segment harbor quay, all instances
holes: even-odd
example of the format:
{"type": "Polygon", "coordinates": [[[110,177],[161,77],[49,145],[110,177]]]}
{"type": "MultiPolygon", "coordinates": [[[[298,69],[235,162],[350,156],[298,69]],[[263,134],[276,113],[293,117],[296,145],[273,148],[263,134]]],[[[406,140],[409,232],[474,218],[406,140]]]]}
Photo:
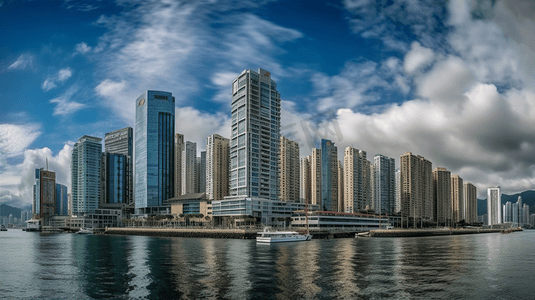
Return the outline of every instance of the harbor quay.
{"type": "MultiPolygon", "coordinates": [[[[503,229],[485,229],[481,228],[461,229],[449,229],[401,229],[379,230],[370,230],[369,237],[417,237],[436,236],[459,235],[473,234],[494,233],[499,233],[503,231],[503,229]]],[[[521,231],[523,229],[515,228],[510,230],[510,232],[521,231]]]]}

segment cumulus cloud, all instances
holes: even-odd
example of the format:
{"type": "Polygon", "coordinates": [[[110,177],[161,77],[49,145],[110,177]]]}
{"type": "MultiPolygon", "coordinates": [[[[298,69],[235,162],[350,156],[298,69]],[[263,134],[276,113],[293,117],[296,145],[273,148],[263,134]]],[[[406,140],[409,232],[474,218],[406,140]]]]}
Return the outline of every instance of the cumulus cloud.
{"type": "Polygon", "coordinates": [[[71,186],[70,169],[72,146],[65,145],[55,156],[48,147],[37,149],[29,149],[24,151],[24,159],[21,164],[13,165],[7,165],[4,171],[0,171],[0,202],[4,201],[16,207],[23,207],[31,205],[33,196],[33,185],[35,182],[35,169],[46,168],[46,160],[48,160],[49,170],[56,173],[56,183],[67,185],[69,192],[71,186]]]}
{"type": "Polygon", "coordinates": [[[434,61],[435,57],[433,50],[423,47],[417,42],[412,42],[410,51],[405,55],[403,66],[404,71],[409,74],[412,74],[420,69],[430,65],[434,61]]]}
{"type": "Polygon", "coordinates": [[[67,80],[72,76],[72,71],[70,68],[66,68],[58,71],[56,75],[51,77],[47,77],[43,83],[42,85],[42,89],[46,92],[57,87],[57,83],[63,83],[67,80]]]}
{"type": "Polygon", "coordinates": [[[34,67],[34,58],[32,55],[28,54],[23,54],[18,57],[16,61],[11,64],[8,68],[10,70],[23,70],[29,68],[31,68],[30,69],[34,67]]]}
{"type": "Polygon", "coordinates": [[[0,124],[0,159],[9,157],[13,157],[17,156],[22,155],[23,151],[32,144],[35,139],[41,134],[41,128],[39,125],[33,124],[18,125],[14,124],[0,124]]]}
{"type": "Polygon", "coordinates": [[[53,115],[60,115],[65,116],[74,113],[79,110],[84,108],[87,105],[74,101],[73,99],[79,90],[78,86],[74,85],[68,89],[61,95],[49,101],[51,103],[56,104],[54,110],[53,115]]]}
{"type": "Polygon", "coordinates": [[[175,122],[176,120],[175,132],[178,133],[184,134],[184,139],[188,141],[196,142],[198,151],[204,150],[206,145],[206,139],[209,135],[218,134],[226,138],[230,138],[231,121],[228,113],[221,113],[211,114],[203,112],[191,107],[175,108],[175,122]]]}

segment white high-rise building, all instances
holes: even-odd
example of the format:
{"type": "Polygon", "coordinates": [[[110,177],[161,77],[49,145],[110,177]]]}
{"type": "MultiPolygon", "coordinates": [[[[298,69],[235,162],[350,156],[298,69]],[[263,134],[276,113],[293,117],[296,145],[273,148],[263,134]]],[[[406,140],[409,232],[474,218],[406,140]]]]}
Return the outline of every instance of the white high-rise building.
{"type": "Polygon", "coordinates": [[[396,196],[394,213],[398,213],[401,212],[401,172],[398,168],[396,171],[396,196]]]}
{"type": "Polygon", "coordinates": [[[501,200],[501,190],[499,186],[489,187],[487,195],[487,211],[488,225],[498,224],[502,223],[501,213],[502,209],[501,200]]]}
{"type": "Polygon", "coordinates": [[[344,155],[343,173],[344,177],[344,212],[349,213],[355,213],[362,209],[366,209],[366,206],[370,206],[371,190],[369,186],[370,182],[370,162],[366,160],[366,152],[352,147],[346,147],[344,155]]]}
{"type": "Polygon", "coordinates": [[[271,78],[270,72],[259,68],[257,72],[250,70],[245,70],[232,82],[231,127],[230,166],[230,196],[245,197],[257,197],[278,200],[279,180],[280,173],[278,168],[280,133],[280,119],[281,103],[280,94],[277,90],[277,84],[271,78]]]}
{"type": "Polygon", "coordinates": [[[188,141],[183,145],[182,158],[182,194],[195,193],[197,189],[197,146],[195,142],[188,141]]]}

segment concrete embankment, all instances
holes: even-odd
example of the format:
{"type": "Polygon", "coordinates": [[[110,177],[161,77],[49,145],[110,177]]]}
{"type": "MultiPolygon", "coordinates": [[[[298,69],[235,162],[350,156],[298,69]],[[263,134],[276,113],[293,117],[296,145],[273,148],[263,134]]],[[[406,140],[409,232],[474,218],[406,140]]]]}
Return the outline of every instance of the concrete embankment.
{"type": "Polygon", "coordinates": [[[104,233],[106,234],[129,235],[151,236],[172,237],[186,237],[209,238],[218,238],[241,239],[255,239],[259,230],[255,229],[181,229],[159,228],[107,228],[104,233]]]}
{"type": "MultiPolygon", "coordinates": [[[[418,237],[433,236],[456,235],[472,234],[489,233],[498,233],[502,231],[499,229],[399,229],[395,230],[370,230],[370,237],[418,237]]],[[[512,230],[517,231],[518,229],[512,230]]]]}

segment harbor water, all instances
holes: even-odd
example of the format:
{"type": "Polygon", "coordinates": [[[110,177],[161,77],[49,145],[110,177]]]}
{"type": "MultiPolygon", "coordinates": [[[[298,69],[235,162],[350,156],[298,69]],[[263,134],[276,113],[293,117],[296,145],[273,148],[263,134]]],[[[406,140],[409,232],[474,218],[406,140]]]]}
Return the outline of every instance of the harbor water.
{"type": "Polygon", "coordinates": [[[455,236],[400,238],[325,239],[306,242],[259,245],[254,240],[192,238],[167,238],[157,237],[61,234],[44,234],[11,229],[0,233],[0,299],[95,299],[104,298],[129,299],[314,299],[534,299],[535,273],[535,230],[507,234],[493,233],[455,236]]]}

